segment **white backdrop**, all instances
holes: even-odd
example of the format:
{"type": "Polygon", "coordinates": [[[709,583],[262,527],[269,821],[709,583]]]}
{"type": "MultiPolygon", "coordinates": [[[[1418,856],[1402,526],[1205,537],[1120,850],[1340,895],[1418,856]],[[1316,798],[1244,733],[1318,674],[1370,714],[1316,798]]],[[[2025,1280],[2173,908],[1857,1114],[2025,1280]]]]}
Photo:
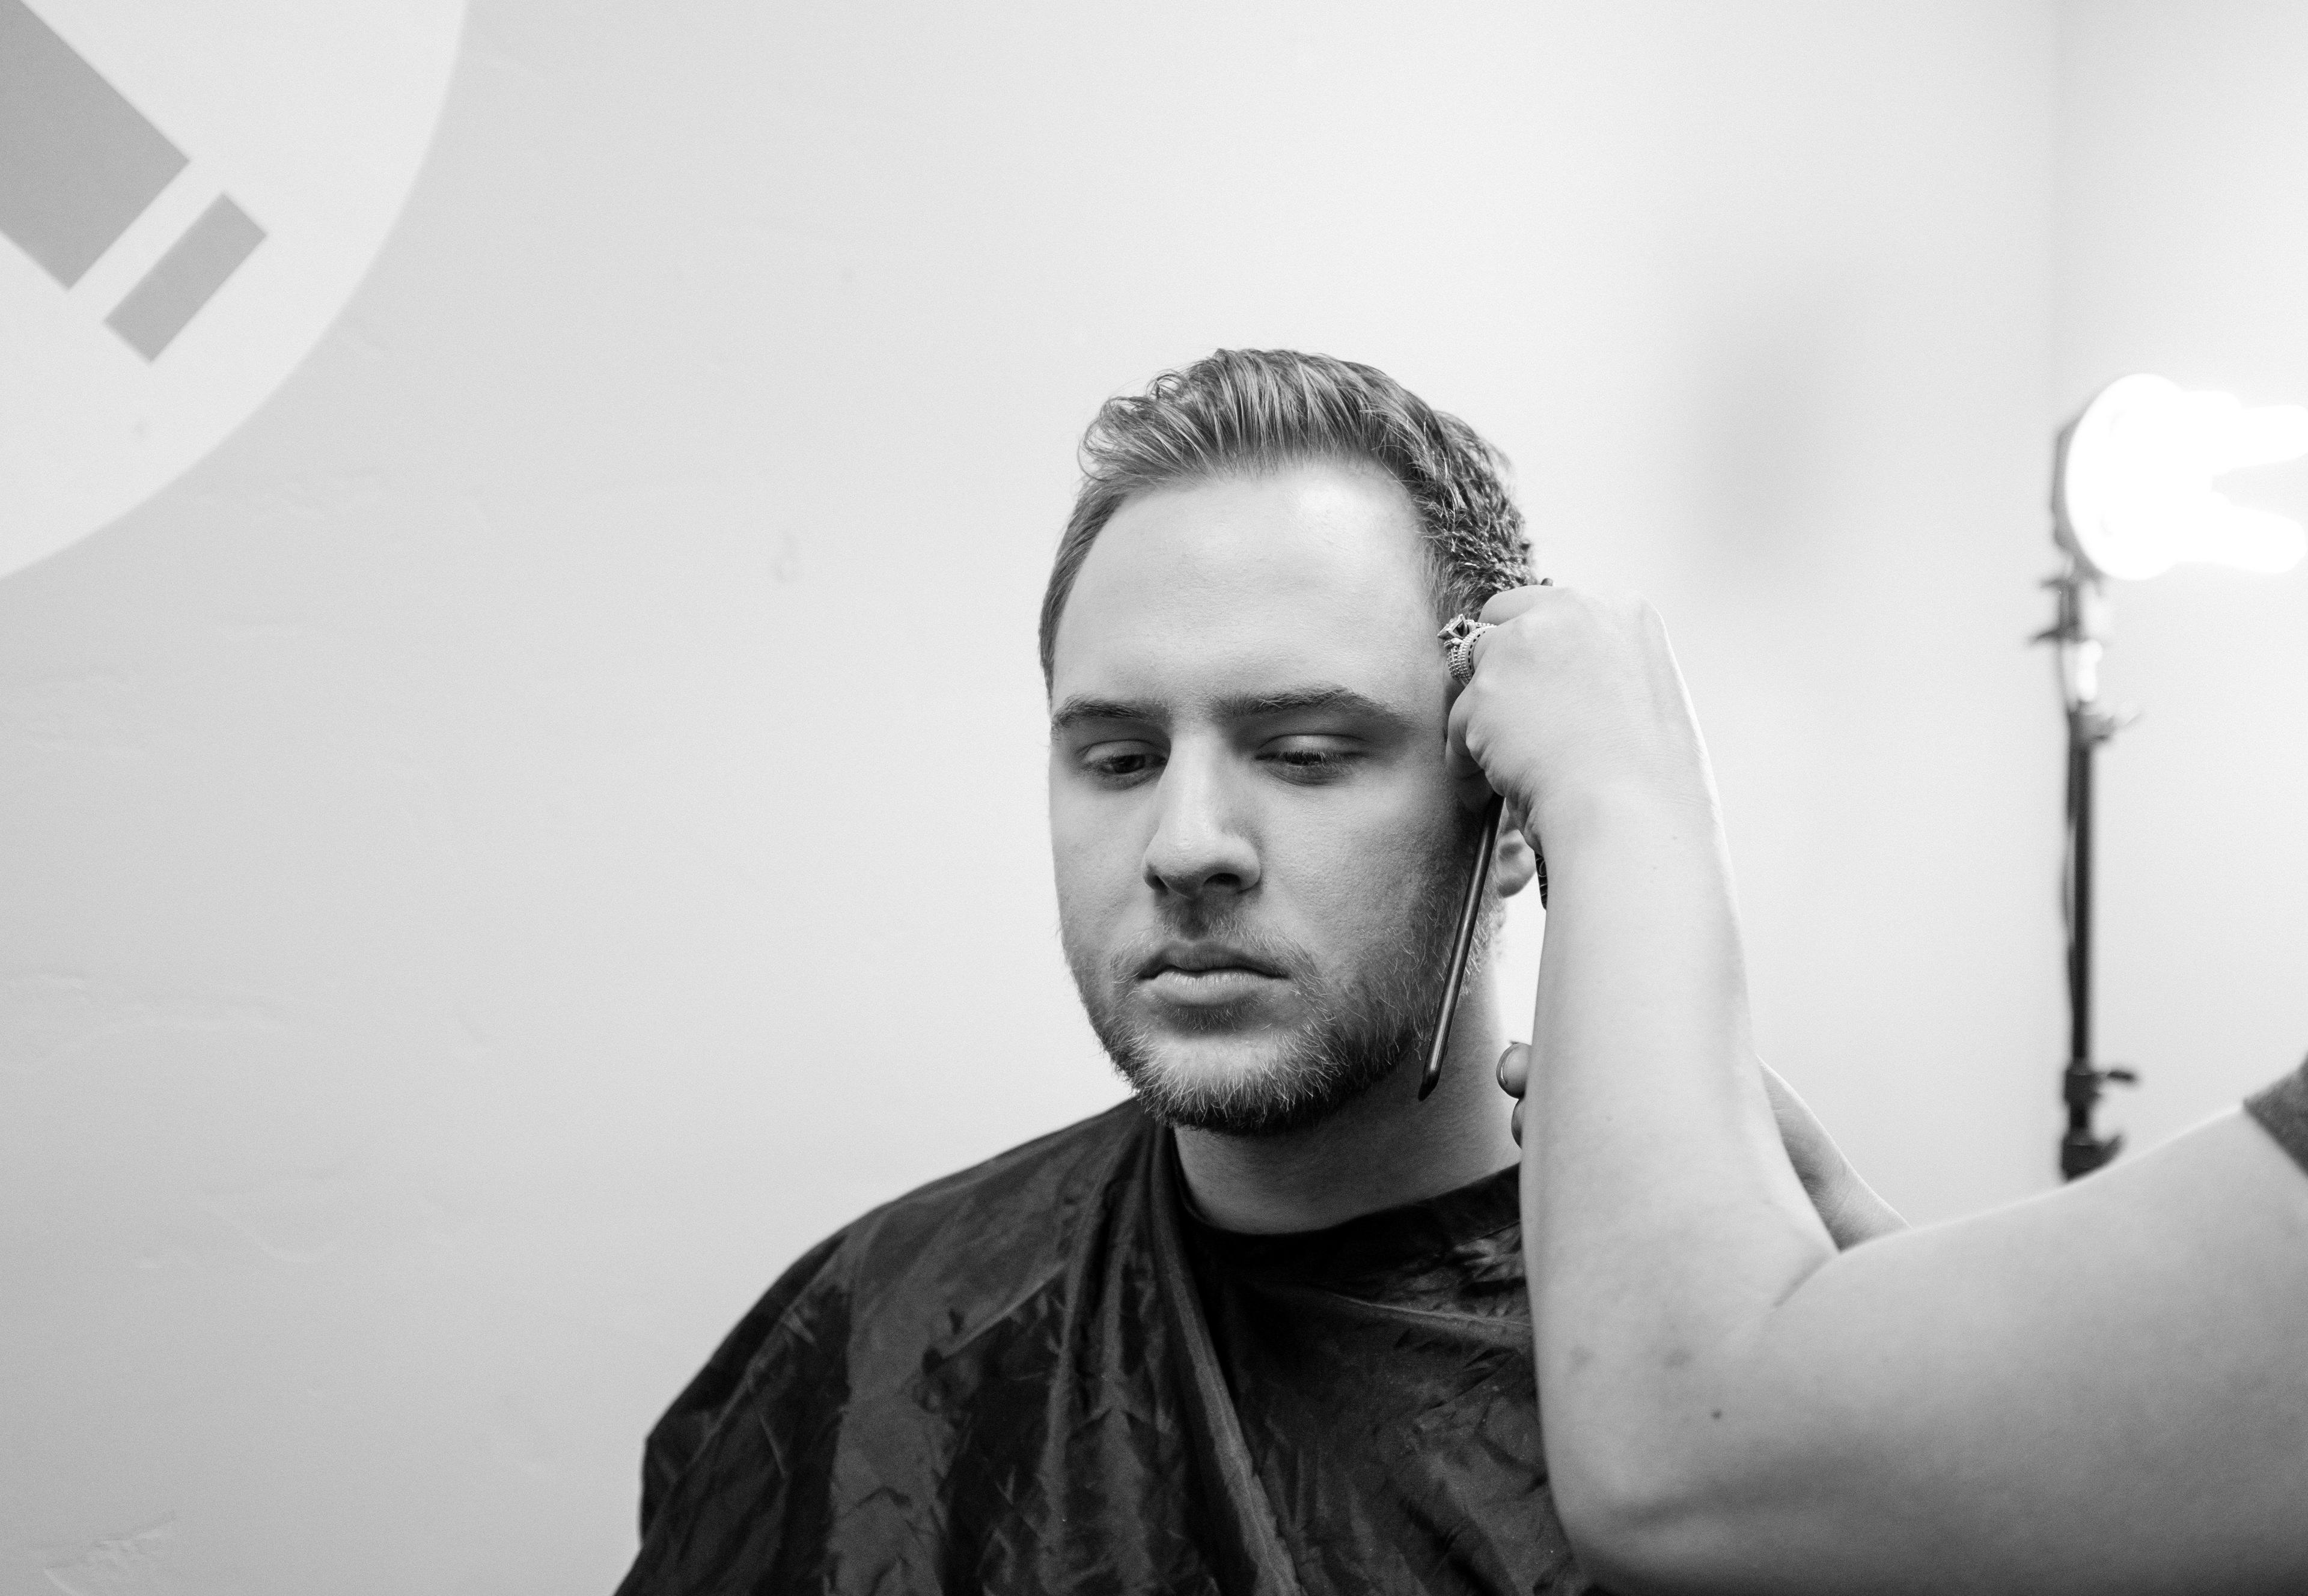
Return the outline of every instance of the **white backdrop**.
{"type": "MultiPolygon", "coordinates": [[[[2056,1124],[2058,721],[2040,627],[2049,432],[2104,373],[2184,352],[2171,375],[2308,399],[2301,312],[2261,339],[2304,241],[2243,225],[2147,262],[2117,250],[2226,155],[2237,117],[2286,116],[2308,42],[2254,6],[2179,52],[2168,8],[2015,3],[1541,4],[797,7],[474,0],[437,142],[400,225],[343,320],[256,418],[177,485],[106,531],[0,584],[0,1593],[557,1592],[610,1587],[630,1554],[641,1436],[717,1338],[788,1259],[868,1205],[1116,1098],[1062,972],[1047,878],[1033,616],[1083,424],[1102,397],[1219,345],[1298,346],[1376,362],[1504,445],[1557,578],[1641,587],[1668,615],[1710,735],[1740,868],[1763,1043],[1896,1202],[1932,1218],[2045,1187],[2056,1124]],[[2176,76],[2147,188],[2112,178],[2138,99],[2176,76]],[[2259,298],[2183,294],[2173,273],[2243,255],[2259,298]]],[[[2298,668],[2304,579],[2125,596],[2118,684],[2156,711],[2110,761],[2111,1032],[2155,1069],[2134,1118],[2175,1127],[2278,1071],[2308,1034],[2295,995],[2303,716],[2251,751],[2243,705],[2298,668]],[[2181,851],[2157,810],[2230,785],[2181,851]],[[2149,994],[2183,957],[2206,984],[2160,1008],[2149,994]],[[2252,900],[2252,947],[2211,906],[2252,900]]]]}

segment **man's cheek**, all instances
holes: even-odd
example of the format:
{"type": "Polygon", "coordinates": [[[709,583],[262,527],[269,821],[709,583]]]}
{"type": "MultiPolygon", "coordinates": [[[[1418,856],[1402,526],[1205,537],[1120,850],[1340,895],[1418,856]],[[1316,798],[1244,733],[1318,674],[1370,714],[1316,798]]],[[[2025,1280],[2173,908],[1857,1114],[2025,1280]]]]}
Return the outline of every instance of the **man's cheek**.
{"type": "Polygon", "coordinates": [[[1120,923],[1125,917],[1137,875],[1132,862],[1113,847],[1111,840],[1087,837],[1057,844],[1055,883],[1061,921],[1070,943],[1101,944],[1120,934],[1120,923]]]}
{"type": "Polygon", "coordinates": [[[1299,896],[1308,922],[1322,929],[1326,940],[1341,948],[1388,942],[1411,919],[1415,905],[1434,888],[1431,879],[1440,862],[1436,840],[1431,834],[1391,828],[1374,830],[1362,837],[1317,876],[1309,876],[1299,896]]]}

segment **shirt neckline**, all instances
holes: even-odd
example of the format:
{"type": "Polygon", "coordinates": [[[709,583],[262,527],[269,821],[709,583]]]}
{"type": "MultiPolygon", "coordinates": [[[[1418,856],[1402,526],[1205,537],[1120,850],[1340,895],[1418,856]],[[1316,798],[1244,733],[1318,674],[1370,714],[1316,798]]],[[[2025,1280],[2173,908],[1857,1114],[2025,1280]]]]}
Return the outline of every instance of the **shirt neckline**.
{"type": "Polygon", "coordinates": [[[1498,1234],[1520,1223],[1520,1163],[1431,1197],[1361,1215],[1318,1231],[1250,1234],[1221,1229],[1199,1215],[1185,1203],[1183,1176],[1178,1181],[1184,1226],[1198,1248],[1231,1268],[1304,1283],[1339,1283],[1433,1264],[1445,1255],[1498,1234]]]}

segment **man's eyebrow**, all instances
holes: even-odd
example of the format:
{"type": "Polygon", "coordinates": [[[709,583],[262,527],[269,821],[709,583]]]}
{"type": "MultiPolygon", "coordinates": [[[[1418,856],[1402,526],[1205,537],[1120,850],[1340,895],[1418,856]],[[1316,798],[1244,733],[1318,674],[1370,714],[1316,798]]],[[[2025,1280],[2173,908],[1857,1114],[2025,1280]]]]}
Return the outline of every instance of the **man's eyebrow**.
{"type": "MultiPolygon", "coordinates": [[[[1266,693],[1230,695],[1215,700],[1210,707],[1216,718],[1233,723],[1300,712],[1331,710],[1399,726],[1409,724],[1408,715],[1354,690],[1339,685],[1317,684],[1266,693]]],[[[1069,698],[1052,713],[1051,730],[1060,735],[1089,721],[1133,723],[1167,728],[1172,719],[1167,708],[1152,702],[1108,699],[1080,695],[1069,698]]]]}
{"type": "Polygon", "coordinates": [[[1167,726],[1169,717],[1167,711],[1157,705],[1141,701],[1115,700],[1075,694],[1053,711],[1050,725],[1053,734],[1063,734],[1086,722],[1132,722],[1167,726]]]}
{"type": "Polygon", "coordinates": [[[1331,710],[1391,724],[1404,724],[1408,718],[1402,712],[1349,688],[1325,684],[1290,689],[1272,693],[1231,696],[1217,700],[1212,708],[1219,717],[1231,721],[1257,719],[1296,712],[1331,710]]]}

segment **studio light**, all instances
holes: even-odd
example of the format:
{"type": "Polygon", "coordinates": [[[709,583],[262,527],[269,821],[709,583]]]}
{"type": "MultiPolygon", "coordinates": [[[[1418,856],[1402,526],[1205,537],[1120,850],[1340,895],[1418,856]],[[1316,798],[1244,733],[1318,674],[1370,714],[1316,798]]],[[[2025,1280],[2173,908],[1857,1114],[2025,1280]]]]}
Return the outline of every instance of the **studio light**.
{"type": "Polygon", "coordinates": [[[2059,541],[2104,577],[2136,580],[2157,576],[2177,562],[2205,562],[2268,573],[2288,570],[2308,552],[2308,532],[2289,518],[2234,504],[2213,486],[2214,478],[2241,468],[2277,463],[2308,454],[2308,406],[2246,407],[2226,393],[2186,390],[2161,377],[2141,373],[2123,377],[2102,390],[2060,437],[2054,508],[2059,541]]]}
{"type": "Polygon", "coordinates": [[[2098,667],[2111,618],[2106,579],[2147,579],[2183,562],[2202,562],[2267,573],[2288,570],[2308,552],[2308,532],[2289,518],[2234,503],[2214,487],[2214,478],[2241,468],[2278,463],[2308,454],[2308,406],[2247,407],[2226,393],[2187,390],[2157,375],[2125,376],[2102,390],[2056,439],[2053,496],[2055,540],[2068,556],[2065,570],[2045,584],[2057,594],[2057,619],[2037,640],[2055,644],[2067,722],[2065,909],[2071,1042],[2062,1085],[2069,1118],[2059,1156],[2063,1176],[2072,1180],[2114,1158],[2123,1137],[2097,1136],[2091,1115],[2106,1083],[2134,1081],[2134,1071],[2094,1062],[2092,1031],[2093,754],[2125,721],[2098,708],[2098,667]]]}

